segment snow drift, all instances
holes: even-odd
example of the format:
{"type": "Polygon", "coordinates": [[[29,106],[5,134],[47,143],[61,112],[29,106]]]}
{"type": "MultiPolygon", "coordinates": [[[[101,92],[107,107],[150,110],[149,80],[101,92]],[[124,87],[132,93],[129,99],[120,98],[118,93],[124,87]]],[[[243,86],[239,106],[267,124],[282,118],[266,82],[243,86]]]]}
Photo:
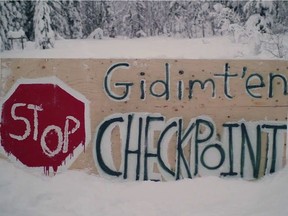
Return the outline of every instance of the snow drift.
{"type": "Polygon", "coordinates": [[[14,167],[13,165],[0,158],[0,208],[2,216],[51,216],[98,215],[183,215],[212,216],[212,215],[223,216],[229,215],[238,216],[250,215],[257,216],[284,216],[288,214],[287,200],[288,196],[288,190],[285,188],[288,180],[288,168],[285,168],[279,172],[273,175],[267,176],[260,180],[256,181],[246,181],[239,179],[223,179],[216,177],[207,177],[170,182],[112,182],[93,175],[89,175],[83,171],[68,171],[53,177],[41,176],[36,176],[14,167]]]}

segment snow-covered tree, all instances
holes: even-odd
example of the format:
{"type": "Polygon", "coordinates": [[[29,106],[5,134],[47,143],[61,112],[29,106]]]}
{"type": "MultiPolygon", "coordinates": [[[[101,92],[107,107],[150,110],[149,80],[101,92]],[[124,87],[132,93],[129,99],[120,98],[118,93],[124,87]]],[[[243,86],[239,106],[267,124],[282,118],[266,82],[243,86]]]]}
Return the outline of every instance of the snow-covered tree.
{"type": "Polygon", "coordinates": [[[35,10],[35,1],[25,1],[25,6],[24,4],[25,11],[24,9],[26,18],[25,24],[23,24],[23,29],[28,40],[33,41],[34,41],[35,37],[34,32],[34,25],[33,21],[35,10]]]}
{"type": "Polygon", "coordinates": [[[244,11],[244,6],[246,2],[247,1],[239,0],[231,0],[227,2],[226,7],[227,7],[234,11],[239,18],[241,20],[236,24],[243,25],[245,23],[246,19],[246,15],[244,11]]]}
{"type": "Polygon", "coordinates": [[[71,38],[70,29],[67,16],[66,7],[65,2],[59,1],[49,1],[47,2],[50,7],[50,11],[51,25],[52,29],[55,33],[56,39],[62,39],[60,38],[69,39],[71,38]]]}
{"type": "Polygon", "coordinates": [[[7,34],[9,27],[9,15],[6,3],[1,1],[0,4],[0,18],[1,16],[0,23],[0,37],[1,43],[0,50],[10,49],[8,48],[10,47],[8,41],[7,34]]]}
{"type": "MultiPolygon", "coordinates": [[[[282,34],[288,30],[288,21],[287,17],[288,9],[288,1],[273,0],[269,1],[263,0],[222,0],[212,1],[208,0],[194,1],[180,1],[175,0],[167,1],[112,1],[100,0],[96,1],[66,0],[53,1],[49,0],[40,0],[47,5],[50,11],[50,28],[46,31],[57,38],[72,39],[85,38],[98,28],[103,29],[103,36],[115,38],[114,37],[121,36],[133,38],[137,37],[162,35],[186,38],[207,37],[217,35],[225,35],[229,31],[236,35],[235,41],[239,41],[239,36],[246,34],[252,36],[251,32],[263,34],[276,32],[282,34]]],[[[0,37],[2,42],[2,46],[6,49],[10,49],[10,43],[7,36],[7,32],[23,29],[28,39],[33,41],[35,34],[39,35],[39,30],[35,29],[35,18],[39,12],[39,0],[35,1],[15,0],[5,0],[0,2],[0,37]]]]}
{"type": "Polygon", "coordinates": [[[288,21],[287,17],[288,11],[288,1],[282,1],[278,0],[280,1],[274,1],[275,12],[274,16],[275,20],[275,22],[281,25],[285,28],[287,29],[288,25],[288,21]]]}
{"type": "Polygon", "coordinates": [[[273,26],[273,14],[275,10],[275,6],[273,1],[252,0],[249,0],[244,6],[244,11],[246,12],[247,20],[246,25],[247,29],[252,31],[254,30],[263,33],[269,32],[273,26]]]}
{"type": "Polygon", "coordinates": [[[211,13],[213,16],[213,28],[217,30],[216,31],[220,33],[220,35],[224,35],[228,33],[229,28],[231,24],[239,23],[240,21],[240,19],[238,15],[231,9],[223,6],[222,4],[218,3],[213,6],[215,12],[211,13]]]}
{"type": "Polygon", "coordinates": [[[125,36],[129,34],[126,34],[126,27],[125,29],[126,24],[124,21],[124,17],[127,13],[128,8],[127,5],[120,1],[114,1],[112,2],[106,2],[106,4],[108,8],[106,11],[110,14],[108,14],[109,20],[111,22],[102,23],[104,24],[103,26],[104,34],[107,36],[114,38],[117,36],[125,36]]]}
{"type": "Polygon", "coordinates": [[[202,37],[205,37],[205,32],[206,22],[209,20],[207,19],[209,16],[209,3],[207,2],[203,2],[205,3],[201,4],[201,10],[199,11],[198,18],[199,24],[201,27],[202,33],[202,37]]]}
{"type": "Polygon", "coordinates": [[[152,8],[158,7],[158,10],[156,11],[154,11],[155,17],[153,25],[155,26],[155,30],[157,30],[158,34],[156,35],[162,34],[160,35],[164,35],[165,31],[165,25],[168,19],[167,18],[169,14],[169,9],[168,11],[169,6],[168,2],[163,1],[161,2],[153,2],[152,8]]]}
{"type": "Polygon", "coordinates": [[[35,38],[36,46],[37,47],[41,49],[46,49],[53,48],[54,46],[55,36],[53,31],[51,27],[50,12],[50,8],[47,3],[46,1],[37,0],[35,8],[34,21],[35,38]]]}
{"type": "Polygon", "coordinates": [[[136,1],[134,2],[127,2],[127,8],[128,10],[126,15],[124,15],[123,19],[124,27],[126,30],[126,35],[130,37],[130,38],[141,37],[146,36],[145,29],[145,22],[147,21],[145,17],[146,7],[143,1],[136,1]]]}
{"type": "Polygon", "coordinates": [[[169,35],[167,36],[185,37],[186,32],[185,19],[186,9],[185,5],[186,3],[184,2],[172,1],[170,2],[169,3],[169,11],[166,24],[165,27],[165,33],[169,35]]]}
{"type": "Polygon", "coordinates": [[[75,1],[71,0],[67,2],[66,9],[68,21],[70,31],[70,35],[71,39],[79,39],[83,37],[82,26],[82,20],[80,14],[80,1],[75,1]]]}
{"type": "Polygon", "coordinates": [[[273,1],[257,0],[249,0],[244,6],[244,12],[245,12],[247,17],[249,17],[254,14],[258,14],[261,16],[266,16],[272,13],[274,13],[273,12],[275,8],[274,6],[275,6],[273,1]]]}
{"type": "Polygon", "coordinates": [[[26,2],[22,1],[0,1],[0,18],[1,16],[0,23],[0,35],[2,43],[2,48],[3,46],[6,50],[11,48],[11,44],[8,38],[8,32],[11,31],[17,31],[21,29],[24,29],[26,25],[27,18],[25,14],[25,6],[26,2]]]}
{"type": "Polygon", "coordinates": [[[102,3],[103,12],[104,12],[102,27],[105,31],[104,34],[110,37],[114,37],[116,36],[115,25],[114,20],[115,22],[115,17],[114,17],[112,9],[109,3],[110,2],[104,1],[102,3]]]}
{"type": "Polygon", "coordinates": [[[186,34],[189,38],[194,37],[204,37],[214,35],[213,21],[213,17],[211,11],[212,7],[212,3],[209,1],[192,1],[194,2],[183,3],[181,4],[185,4],[183,8],[185,9],[185,19],[184,17],[185,23],[185,28],[186,34]]]}
{"type": "Polygon", "coordinates": [[[249,34],[249,48],[250,46],[252,52],[257,55],[258,54],[262,51],[263,41],[265,37],[264,33],[268,33],[270,32],[273,25],[273,19],[271,14],[273,10],[273,2],[268,2],[260,0],[249,0],[244,6],[244,11],[246,14],[247,20],[245,24],[245,31],[246,29],[248,36],[249,34]]]}
{"type": "MultiPolygon", "coordinates": [[[[115,21],[114,12],[117,13],[117,11],[113,11],[112,6],[115,2],[102,1],[85,1],[82,3],[83,23],[83,31],[85,35],[86,36],[96,29],[99,28],[103,30],[105,35],[109,36],[114,37],[116,36],[116,32],[115,28],[116,26],[114,22],[115,21]]],[[[116,9],[115,7],[114,10],[116,9]]]]}

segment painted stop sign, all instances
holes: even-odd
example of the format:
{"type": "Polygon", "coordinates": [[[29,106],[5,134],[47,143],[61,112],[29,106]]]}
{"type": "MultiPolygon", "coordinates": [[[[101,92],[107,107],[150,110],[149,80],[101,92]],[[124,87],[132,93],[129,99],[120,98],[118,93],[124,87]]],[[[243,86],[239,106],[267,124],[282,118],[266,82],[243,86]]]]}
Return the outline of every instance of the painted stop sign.
{"type": "Polygon", "coordinates": [[[4,99],[1,110],[1,125],[0,132],[1,138],[0,146],[2,151],[10,158],[20,162],[26,166],[31,167],[44,168],[44,172],[47,174],[52,171],[55,173],[68,167],[84,149],[86,144],[90,141],[88,112],[89,103],[85,97],[72,89],[55,77],[40,79],[22,79],[18,80],[7,94],[4,99]]]}

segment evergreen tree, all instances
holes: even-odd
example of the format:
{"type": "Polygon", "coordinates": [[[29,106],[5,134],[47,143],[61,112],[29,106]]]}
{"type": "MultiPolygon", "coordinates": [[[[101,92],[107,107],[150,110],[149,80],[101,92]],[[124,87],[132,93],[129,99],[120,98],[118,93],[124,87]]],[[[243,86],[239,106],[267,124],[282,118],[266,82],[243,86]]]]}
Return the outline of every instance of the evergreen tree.
{"type": "Polygon", "coordinates": [[[37,47],[41,49],[46,49],[53,48],[54,46],[55,36],[53,31],[51,27],[50,12],[50,8],[46,1],[37,0],[35,8],[34,21],[35,38],[36,46],[37,47]]]}
{"type": "Polygon", "coordinates": [[[208,17],[209,19],[209,10],[210,4],[207,2],[203,2],[200,7],[201,8],[198,15],[198,20],[201,30],[203,39],[206,36],[205,31],[207,28],[207,22],[209,21],[208,17]]]}
{"type": "Polygon", "coordinates": [[[210,14],[213,14],[213,19],[214,29],[215,27],[216,31],[220,33],[220,35],[224,35],[227,33],[228,33],[229,26],[232,24],[238,23],[240,22],[240,18],[239,17],[233,10],[228,7],[224,7],[220,4],[218,3],[214,5],[215,12],[210,14]]]}
{"type": "Polygon", "coordinates": [[[186,12],[185,20],[186,26],[187,36],[190,38],[196,37],[200,37],[201,27],[200,29],[199,23],[201,23],[200,19],[199,21],[201,9],[201,2],[188,2],[186,6],[187,7],[186,12]]]}
{"type": "Polygon", "coordinates": [[[166,23],[169,12],[169,2],[165,1],[159,1],[161,2],[155,1],[149,1],[144,3],[148,4],[147,5],[147,9],[148,15],[147,17],[150,21],[149,26],[147,26],[147,30],[145,30],[149,33],[150,32],[149,36],[163,35],[164,33],[166,23]]]}
{"type": "Polygon", "coordinates": [[[274,23],[277,23],[277,27],[276,25],[275,27],[278,31],[283,33],[288,31],[288,20],[287,16],[288,12],[288,1],[273,1],[274,12],[273,17],[274,23]]]}
{"type": "Polygon", "coordinates": [[[266,33],[270,31],[272,27],[273,23],[273,17],[272,15],[274,11],[274,5],[272,1],[270,2],[264,2],[261,0],[250,0],[245,4],[244,8],[244,12],[245,11],[248,18],[246,22],[246,27],[248,31],[253,32],[257,31],[261,33],[266,33]]]}
{"type": "Polygon", "coordinates": [[[8,40],[9,36],[8,33],[12,31],[18,31],[24,28],[26,25],[27,18],[25,14],[25,6],[26,2],[22,1],[0,1],[0,18],[1,16],[0,25],[0,35],[2,43],[2,49],[6,49],[7,50],[12,48],[9,39],[8,40]]]}
{"type": "Polygon", "coordinates": [[[83,18],[84,16],[83,23],[83,33],[85,36],[86,37],[92,33],[98,26],[97,17],[98,16],[96,12],[97,12],[97,6],[98,2],[94,1],[85,1],[81,4],[83,4],[82,8],[83,18]]]}
{"type": "Polygon", "coordinates": [[[287,17],[288,9],[288,5],[287,1],[242,0],[219,0],[211,1],[207,0],[195,1],[109,1],[102,0],[96,1],[67,0],[53,1],[42,1],[6,0],[0,2],[0,39],[2,50],[11,48],[11,43],[8,39],[9,35],[9,31],[15,31],[24,30],[28,40],[35,40],[37,45],[43,48],[48,48],[53,46],[54,42],[54,38],[76,39],[86,37],[98,28],[100,29],[104,36],[114,37],[121,36],[133,38],[138,37],[164,35],[168,36],[188,38],[203,37],[226,34],[229,29],[236,28],[245,31],[245,33],[252,35],[255,31],[261,34],[273,33],[282,34],[288,30],[288,21],[287,17]]]}
{"type": "Polygon", "coordinates": [[[84,19],[84,25],[83,23],[84,29],[84,33],[86,36],[88,35],[95,30],[95,29],[100,28],[103,30],[105,35],[112,36],[116,34],[115,30],[115,26],[113,22],[114,20],[112,13],[113,14],[111,7],[111,3],[113,3],[114,2],[100,1],[86,1],[81,4],[83,4],[82,11],[84,19]]]}
{"type": "Polygon", "coordinates": [[[143,1],[137,1],[135,7],[135,12],[132,12],[131,23],[132,27],[132,31],[131,33],[132,37],[142,37],[147,35],[145,31],[145,25],[146,19],[145,15],[146,11],[146,7],[143,1]]]}
{"type": "Polygon", "coordinates": [[[66,3],[67,4],[65,8],[66,8],[66,13],[67,15],[70,32],[70,38],[73,39],[79,39],[83,37],[82,26],[82,20],[80,14],[80,1],[75,1],[71,0],[66,3]]]}
{"type": "Polygon", "coordinates": [[[0,18],[1,16],[0,23],[0,41],[1,39],[0,50],[2,51],[6,49],[8,50],[10,47],[7,36],[7,34],[9,30],[9,13],[8,9],[7,4],[6,2],[0,1],[0,18]]]}
{"type": "Polygon", "coordinates": [[[144,3],[145,2],[139,1],[135,2],[127,2],[127,6],[126,8],[128,9],[122,20],[123,20],[123,26],[125,33],[125,35],[131,38],[140,37],[146,36],[145,29],[145,22],[147,21],[145,18],[146,7],[144,3]]]}
{"type": "Polygon", "coordinates": [[[35,37],[34,32],[34,26],[33,21],[35,10],[35,2],[33,1],[25,1],[25,6],[24,4],[26,20],[24,26],[23,24],[23,29],[26,35],[28,40],[33,41],[35,37]]]}
{"type": "Polygon", "coordinates": [[[66,7],[65,2],[61,1],[49,1],[47,2],[50,7],[50,11],[51,25],[52,29],[55,33],[56,37],[56,39],[60,39],[62,38],[66,39],[70,39],[70,30],[66,12],[66,7]]]}
{"type": "Polygon", "coordinates": [[[238,24],[241,25],[243,25],[245,23],[246,19],[246,15],[244,11],[244,6],[246,2],[247,1],[239,0],[234,0],[232,1],[230,0],[227,5],[230,9],[234,11],[239,18],[240,19],[238,24]]]}
{"type": "Polygon", "coordinates": [[[170,36],[175,36],[179,37],[182,36],[184,31],[185,31],[184,20],[184,9],[182,3],[183,2],[173,1],[169,3],[169,13],[167,18],[167,22],[165,28],[165,32],[170,36]]]}

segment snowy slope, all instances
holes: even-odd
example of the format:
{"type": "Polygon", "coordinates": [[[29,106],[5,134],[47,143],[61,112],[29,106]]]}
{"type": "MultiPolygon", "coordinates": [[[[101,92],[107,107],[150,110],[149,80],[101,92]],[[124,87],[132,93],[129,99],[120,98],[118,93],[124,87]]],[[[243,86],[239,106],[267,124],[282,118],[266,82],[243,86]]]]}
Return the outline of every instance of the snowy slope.
{"type": "MultiPolygon", "coordinates": [[[[89,39],[83,40],[60,40],[56,41],[55,48],[44,50],[35,49],[35,45],[31,42],[27,43],[25,50],[19,50],[6,51],[0,54],[0,58],[131,58],[135,59],[139,58],[143,59],[167,58],[178,59],[176,58],[193,59],[276,59],[273,55],[264,50],[256,56],[253,50],[253,45],[250,44],[232,43],[230,37],[218,37],[190,39],[181,39],[164,37],[153,37],[151,38],[129,39],[113,39],[93,40],[89,39]]],[[[288,35],[287,37],[287,44],[288,42],[288,35]]]]}
{"type": "Polygon", "coordinates": [[[260,180],[255,182],[250,182],[239,179],[223,179],[216,177],[204,177],[191,180],[183,180],[175,182],[163,182],[159,183],[153,182],[113,182],[91,175],[78,171],[68,171],[55,177],[35,176],[17,168],[0,158],[0,216],[7,216],[98,216],[123,215],[128,216],[137,215],[144,216],[163,215],[168,216],[172,215],[223,216],[284,216],[288,215],[288,208],[287,203],[288,195],[288,191],[286,186],[288,181],[288,167],[279,172],[271,176],[267,176],[260,180]]]}

